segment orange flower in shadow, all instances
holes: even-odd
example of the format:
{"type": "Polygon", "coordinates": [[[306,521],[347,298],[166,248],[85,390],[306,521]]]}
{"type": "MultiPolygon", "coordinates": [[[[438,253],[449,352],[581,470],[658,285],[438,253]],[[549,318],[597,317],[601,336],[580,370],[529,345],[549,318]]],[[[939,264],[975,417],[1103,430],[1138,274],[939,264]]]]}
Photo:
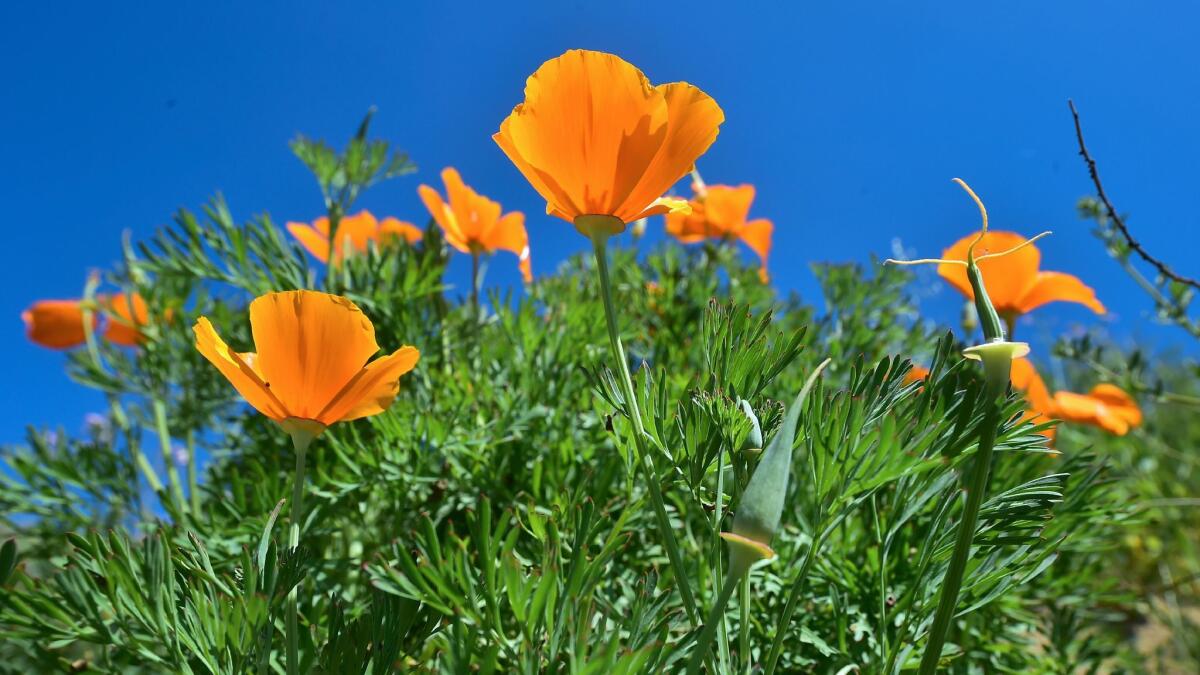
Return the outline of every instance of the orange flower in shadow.
{"type": "Polygon", "coordinates": [[[1087,394],[1080,394],[1066,391],[1055,392],[1054,401],[1057,408],[1057,416],[1065,421],[1086,424],[1101,428],[1120,437],[1143,422],[1143,415],[1136,402],[1125,392],[1117,386],[1105,383],[1097,385],[1087,394]]]}
{"type": "MultiPolygon", "coordinates": [[[[1022,392],[1026,398],[1027,408],[1022,418],[1034,424],[1039,424],[1049,421],[1058,417],[1056,407],[1047,387],[1031,362],[1025,357],[1013,359],[1010,374],[1010,380],[1014,389],[1022,392]]],[[[1056,435],[1056,429],[1052,427],[1039,432],[1044,436],[1053,441],[1056,435]]]]}
{"type": "Polygon", "coordinates": [[[902,380],[902,384],[907,385],[923,382],[928,377],[930,370],[922,366],[913,363],[911,367],[905,374],[902,380]]]}
{"type": "Polygon", "coordinates": [[[304,290],[266,294],[251,302],[249,310],[252,333],[257,352],[235,353],[222,341],[207,318],[200,316],[194,327],[197,349],[222,373],[254,408],[290,431],[297,427],[321,430],[334,423],[379,414],[389,407],[398,392],[398,378],[415,367],[420,352],[410,345],[367,363],[379,350],[372,323],[350,300],[339,296],[304,290]]]}
{"type": "Polygon", "coordinates": [[[641,71],[613,54],[575,49],[544,63],[526,82],[524,102],[516,106],[492,138],[548,204],[546,212],[574,223],[584,235],[620,233],[630,221],[687,207],[681,200],[661,200],[661,196],[689,170],[715,139],[725,116],[714,100],[698,88],[683,82],[653,86],[641,71]],[[605,216],[601,224],[578,219],[588,216],[605,216]]]}
{"type": "Polygon", "coordinates": [[[530,254],[523,212],[511,212],[501,216],[501,205],[477,193],[463,182],[457,170],[447,167],[441,173],[447,195],[445,201],[435,189],[426,185],[419,186],[418,193],[434,219],[442,229],[449,244],[462,253],[492,253],[498,249],[515,253],[519,259],[519,268],[526,283],[532,281],[530,254]]]}
{"type": "MultiPolygon", "coordinates": [[[[366,209],[356,214],[343,217],[339,222],[336,241],[333,247],[333,260],[335,264],[343,259],[347,242],[353,251],[366,252],[369,242],[383,243],[395,239],[402,239],[411,245],[421,240],[423,232],[413,224],[389,217],[380,221],[366,209]]],[[[323,262],[329,262],[330,250],[330,225],[328,217],[320,217],[311,224],[292,222],[286,224],[288,230],[314,257],[323,262]]]]}
{"type": "MultiPolygon", "coordinates": [[[[26,325],[28,339],[44,347],[55,349],[71,349],[86,342],[84,302],[80,300],[43,300],[35,303],[22,313],[22,319],[26,325]]],[[[127,295],[123,293],[112,296],[96,296],[95,303],[103,313],[104,327],[100,334],[102,338],[114,343],[126,346],[137,346],[145,339],[140,329],[148,323],[148,311],[144,299],[138,294],[127,295]]],[[[92,316],[92,329],[100,325],[101,311],[92,316]]]]}
{"type": "MultiPolygon", "coordinates": [[[[987,285],[987,291],[998,313],[1008,322],[1045,304],[1056,301],[1075,302],[1086,306],[1099,314],[1105,313],[1105,307],[1097,299],[1094,291],[1073,275],[1039,270],[1041,253],[1035,245],[1031,244],[1002,257],[979,261],[978,265],[987,285]]],[[[1016,233],[989,230],[975,247],[976,256],[1007,250],[1019,245],[1027,239],[1016,233]]],[[[964,266],[944,263],[938,266],[939,275],[970,299],[975,298],[964,266]]],[[[944,251],[942,258],[952,260],[966,260],[968,247],[978,237],[977,233],[964,237],[944,251]]]]}
{"type": "Polygon", "coordinates": [[[752,185],[745,184],[737,186],[712,185],[698,192],[689,203],[692,213],[673,212],[666,214],[666,231],[684,243],[694,243],[707,239],[716,239],[724,241],[740,240],[759,256],[761,261],[760,278],[767,283],[767,259],[770,252],[773,227],[771,220],[763,219],[748,220],[749,211],[755,196],[755,189],[752,185]]]}

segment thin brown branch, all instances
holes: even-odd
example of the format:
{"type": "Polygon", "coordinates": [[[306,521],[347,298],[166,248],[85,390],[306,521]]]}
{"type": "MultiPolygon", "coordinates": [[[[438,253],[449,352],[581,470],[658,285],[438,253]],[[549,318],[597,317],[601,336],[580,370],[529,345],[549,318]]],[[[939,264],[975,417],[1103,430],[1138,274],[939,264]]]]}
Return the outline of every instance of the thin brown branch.
{"type": "Polygon", "coordinates": [[[1072,114],[1080,153],[1086,163],[1091,179],[1096,189],[1098,197],[1103,205],[1110,220],[1115,225],[1130,248],[1134,251],[1145,261],[1157,269],[1162,276],[1171,280],[1200,290],[1200,281],[1176,273],[1167,265],[1147,252],[1137,240],[1133,237],[1123,219],[1118,213],[1109,199],[1104,189],[1095,160],[1091,156],[1086,146],[1078,112],[1072,100],[1067,100],[1072,114]]]}

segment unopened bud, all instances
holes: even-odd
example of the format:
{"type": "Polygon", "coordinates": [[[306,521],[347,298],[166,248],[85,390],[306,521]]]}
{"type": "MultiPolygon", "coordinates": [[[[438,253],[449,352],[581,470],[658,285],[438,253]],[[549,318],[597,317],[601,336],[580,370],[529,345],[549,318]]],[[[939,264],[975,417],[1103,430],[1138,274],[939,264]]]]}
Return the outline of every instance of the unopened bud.
{"type": "Polygon", "coordinates": [[[763,440],[760,423],[749,402],[744,399],[739,399],[738,404],[740,409],[750,421],[751,427],[742,444],[741,451],[745,454],[752,457],[756,456],[762,452],[763,440]]]}

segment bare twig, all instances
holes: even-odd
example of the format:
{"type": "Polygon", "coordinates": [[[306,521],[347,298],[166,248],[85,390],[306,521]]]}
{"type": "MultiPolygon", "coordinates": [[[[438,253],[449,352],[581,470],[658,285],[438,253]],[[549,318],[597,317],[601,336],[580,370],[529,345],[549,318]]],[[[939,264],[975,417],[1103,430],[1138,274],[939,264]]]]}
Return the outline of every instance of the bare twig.
{"type": "Polygon", "coordinates": [[[1131,234],[1127,226],[1110,201],[1103,187],[1096,163],[1089,153],[1084,140],[1079,114],[1072,100],[1067,100],[1072,114],[1080,153],[1086,164],[1092,181],[1096,189],[1098,197],[1105,208],[1108,217],[1116,226],[1130,248],[1138,254],[1142,259],[1156,268],[1161,275],[1171,280],[1200,290],[1200,281],[1176,273],[1162,261],[1149,254],[1131,234]]]}

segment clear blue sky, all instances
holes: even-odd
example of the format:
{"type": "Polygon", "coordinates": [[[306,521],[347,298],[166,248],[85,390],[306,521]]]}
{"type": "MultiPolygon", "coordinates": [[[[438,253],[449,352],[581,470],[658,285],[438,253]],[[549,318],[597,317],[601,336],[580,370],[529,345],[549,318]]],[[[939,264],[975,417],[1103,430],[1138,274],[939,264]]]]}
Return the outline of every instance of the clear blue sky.
{"type": "MultiPolygon", "coordinates": [[[[753,182],[760,190],[753,214],[775,219],[774,282],[819,301],[808,261],[867,261],[871,252],[888,255],[895,237],[919,255],[933,255],[977,223],[973,207],[948,179],[965,177],[988,202],[996,228],[1057,232],[1045,245],[1044,267],[1080,274],[1112,309],[1111,330],[1122,335],[1186,345],[1178,332],[1144,326],[1149,303],[1106,256],[1074,214],[1075,199],[1092,191],[1077,156],[1065,99],[1076,98],[1112,195],[1147,244],[1191,274],[1200,273],[1200,215],[1190,207],[1200,153],[1200,66],[1195,47],[1198,4],[1093,0],[1086,2],[1002,2],[678,3],[553,1],[474,8],[468,3],[391,2],[149,3],[118,11],[103,3],[8,3],[0,13],[0,63],[4,63],[0,174],[8,255],[0,273],[0,340],[6,359],[0,442],[20,440],[26,423],[79,429],[84,412],[101,407],[99,398],[67,382],[62,355],[27,343],[18,314],[36,298],[78,296],[88,269],[106,267],[117,258],[122,229],[142,237],[166,222],[178,206],[197,207],[221,190],[240,219],[265,210],[279,222],[315,217],[322,206],[312,180],[285,146],[299,132],[342,143],[371,104],[379,107],[374,131],[410,152],[421,172],[383,185],[361,201],[378,214],[424,221],[415,187],[449,164],[458,167],[470,185],[529,216],[535,274],[545,274],[585,243],[567,224],[541,215],[545,206],[489,138],[521,97],[524,80],[540,63],[574,46],[614,52],[641,67],[655,83],[685,79],[707,90],[723,106],[728,120],[700,167],[709,182],[753,182]]],[[[1029,337],[1097,320],[1081,307],[1053,306],[1039,311],[1029,337]]],[[[924,301],[930,314],[953,321],[960,298],[945,289],[924,301]]],[[[488,283],[515,284],[515,267],[497,259],[488,283]]],[[[457,261],[450,280],[465,280],[463,261],[457,261]]]]}

